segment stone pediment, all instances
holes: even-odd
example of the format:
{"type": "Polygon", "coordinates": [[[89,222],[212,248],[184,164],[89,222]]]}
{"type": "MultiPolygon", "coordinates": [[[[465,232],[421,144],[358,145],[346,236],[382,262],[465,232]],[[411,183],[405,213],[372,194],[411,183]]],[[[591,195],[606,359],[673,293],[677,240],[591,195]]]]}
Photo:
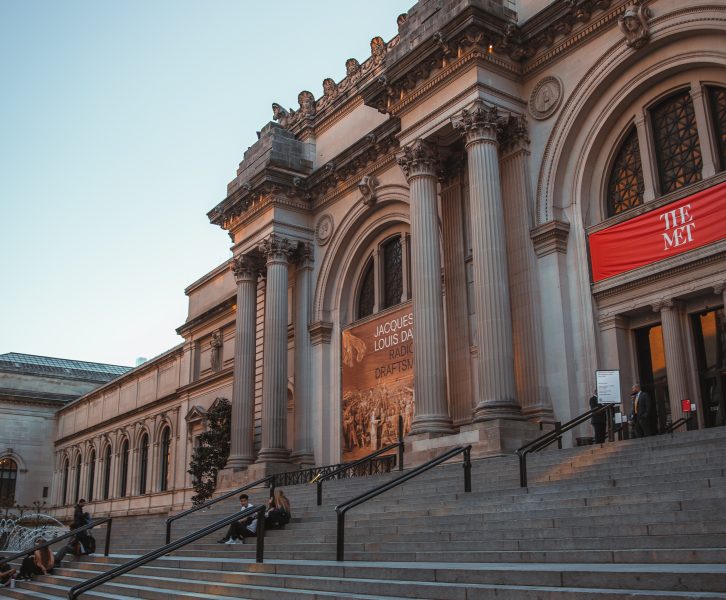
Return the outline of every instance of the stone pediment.
{"type": "Polygon", "coordinates": [[[189,425],[200,422],[204,422],[207,417],[207,411],[202,406],[196,405],[189,410],[185,416],[185,420],[189,425]]]}

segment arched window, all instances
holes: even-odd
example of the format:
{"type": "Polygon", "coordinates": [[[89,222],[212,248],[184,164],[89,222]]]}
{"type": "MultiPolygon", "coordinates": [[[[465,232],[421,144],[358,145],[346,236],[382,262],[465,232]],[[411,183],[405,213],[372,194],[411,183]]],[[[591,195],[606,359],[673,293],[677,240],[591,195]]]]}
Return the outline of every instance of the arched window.
{"type": "Polygon", "coordinates": [[[661,194],[665,194],[701,180],[702,158],[697,128],[695,113],[691,96],[688,90],[681,90],[658,103],[651,110],[653,134],[659,177],[661,194]]]}
{"type": "Polygon", "coordinates": [[[14,505],[17,476],[17,465],[15,461],[8,457],[0,458],[0,505],[14,505]]]}
{"type": "Polygon", "coordinates": [[[67,505],[68,494],[69,472],[69,459],[65,459],[63,467],[62,486],[62,504],[63,506],[67,505]]]}
{"type": "Polygon", "coordinates": [[[719,156],[720,170],[726,170],[726,88],[714,87],[709,87],[708,91],[711,109],[711,114],[714,125],[715,140],[719,156]]]}
{"type": "Polygon", "coordinates": [[[75,475],[74,498],[74,502],[77,503],[80,498],[81,470],[82,462],[80,453],[79,453],[76,459],[75,468],[75,475]]]}
{"type": "Polygon", "coordinates": [[[122,444],[120,453],[121,465],[119,493],[119,497],[126,497],[127,493],[129,458],[129,446],[128,439],[124,439],[122,444]]]}
{"type": "Polygon", "coordinates": [[[398,304],[402,301],[403,289],[403,262],[401,236],[399,235],[387,241],[382,245],[383,259],[383,279],[384,283],[383,296],[383,308],[387,308],[398,304]]]}
{"type": "Polygon", "coordinates": [[[644,184],[640,152],[636,127],[632,126],[623,140],[615,157],[608,182],[607,200],[608,204],[607,211],[609,217],[643,203],[644,184]]]}
{"type": "Polygon", "coordinates": [[[358,318],[362,318],[373,314],[375,307],[375,292],[374,269],[374,263],[373,258],[370,258],[364,272],[361,283],[358,300],[358,318]]]}
{"type": "Polygon", "coordinates": [[[90,503],[94,498],[95,468],[96,460],[96,454],[95,449],[92,449],[90,453],[88,465],[87,495],[87,499],[90,503]]]}
{"type": "Polygon", "coordinates": [[[108,499],[110,495],[110,486],[111,464],[111,459],[112,453],[110,444],[106,446],[104,454],[103,497],[104,501],[108,499]]]}
{"type": "Polygon", "coordinates": [[[162,434],[161,444],[160,465],[160,476],[159,487],[160,491],[167,491],[168,487],[168,480],[170,460],[171,438],[171,432],[169,427],[165,427],[162,434]]]}
{"type": "Polygon", "coordinates": [[[149,439],[147,434],[144,433],[140,441],[139,471],[139,494],[142,495],[146,493],[147,474],[148,462],[149,439]]]}
{"type": "Polygon", "coordinates": [[[410,299],[410,287],[407,276],[410,271],[410,257],[408,251],[408,237],[404,232],[393,235],[389,233],[378,238],[374,243],[361,274],[357,291],[355,307],[356,311],[355,318],[360,319],[373,314],[379,310],[391,307],[410,299]]]}

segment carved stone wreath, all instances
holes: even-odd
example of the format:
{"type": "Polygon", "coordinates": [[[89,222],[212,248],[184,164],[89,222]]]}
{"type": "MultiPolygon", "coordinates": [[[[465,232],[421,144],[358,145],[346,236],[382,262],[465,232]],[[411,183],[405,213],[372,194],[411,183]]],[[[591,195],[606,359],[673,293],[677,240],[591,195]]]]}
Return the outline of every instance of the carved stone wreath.
{"type": "Polygon", "coordinates": [[[533,118],[540,120],[546,119],[553,115],[559,107],[561,103],[563,95],[563,85],[560,79],[554,76],[548,76],[539,81],[534,88],[531,94],[528,105],[529,111],[533,118]]]}
{"type": "Polygon", "coordinates": [[[319,246],[323,246],[327,244],[332,237],[334,226],[333,217],[329,214],[324,214],[319,219],[315,229],[315,237],[319,246]]]}

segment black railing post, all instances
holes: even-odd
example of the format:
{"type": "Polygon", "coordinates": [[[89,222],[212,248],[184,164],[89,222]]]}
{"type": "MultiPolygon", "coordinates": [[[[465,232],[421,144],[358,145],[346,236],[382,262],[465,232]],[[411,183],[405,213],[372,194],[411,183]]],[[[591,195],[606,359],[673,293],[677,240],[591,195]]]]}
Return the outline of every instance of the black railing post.
{"type": "Polygon", "coordinates": [[[558,449],[562,449],[562,441],[561,422],[556,420],[555,425],[555,431],[558,437],[558,449]]]}
{"type": "Polygon", "coordinates": [[[398,421],[398,440],[399,444],[398,451],[398,470],[402,471],[404,467],[404,451],[403,428],[403,416],[399,414],[398,421]]]}
{"type": "Polygon", "coordinates": [[[471,492],[471,459],[470,461],[471,446],[468,446],[464,451],[464,461],[463,465],[464,471],[464,492],[471,492]]]}
{"type": "Polygon", "coordinates": [[[171,529],[172,521],[167,520],[166,525],[166,536],[165,543],[168,544],[170,543],[171,533],[171,529]]]}
{"type": "Polygon", "coordinates": [[[337,512],[337,529],[336,552],[336,561],[344,561],[344,540],[345,518],[345,512],[337,512]]]}
{"type": "Polygon", "coordinates": [[[316,486],[317,484],[317,505],[321,507],[322,501],[322,480],[318,480],[316,486]]]}
{"type": "Polygon", "coordinates": [[[107,523],[105,545],[104,556],[109,556],[110,549],[110,545],[112,526],[112,520],[111,517],[107,523]]]}
{"type": "Polygon", "coordinates": [[[520,487],[527,487],[527,476],[526,457],[526,453],[522,452],[517,452],[519,459],[520,481],[520,487]]]}
{"type": "Polygon", "coordinates": [[[257,563],[263,563],[264,549],[265,525],[265,511],[263,510],[258,513],[258,523],[257,527],[256,560],[257,563]]]}

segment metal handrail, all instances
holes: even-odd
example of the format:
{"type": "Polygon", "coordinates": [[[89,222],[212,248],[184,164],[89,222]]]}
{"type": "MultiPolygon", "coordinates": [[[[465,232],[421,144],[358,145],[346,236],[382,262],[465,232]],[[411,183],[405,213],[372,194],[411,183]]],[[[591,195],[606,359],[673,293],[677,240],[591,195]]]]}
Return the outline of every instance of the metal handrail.
{"type": "Polygon", "coordinates": [[[692,414],[687,417],[682,417],[680,418],[664,429],[663,433],[673,433],[677,429],[683,425],[688,423],[693,419],[694,414],[692,414]]]}
{"type": "Polygon", "coordinates": [[[0,559],[0,566],[6,565],[11,561],[24,557],[40,549],[48,547],[60,541],[74,536],[78,533],[91,529],[101,524],[108,523],[106,534],[104,554],[105,556],[109,555],[110,542],[112,526],[112,517],[104,517],[99,519],[95,519],[90,523],[56,537],[39,545],[35,545],[31,548],[0,559]]]}
{"type": "Polygon", "coordinates": [[[403,471],[404,448],[403,431],[403,417],[399,414],[398,423],[398,442],[391,444],[372,453],[354,462],[346,464],[335,470],[323,476],[318,477],[314,480],[317,485],[317,504],[319,507],[322,503],[322,487],[323,481],[330,479],[343,472],[354,468],[379,456],[380,455],[390,451],[395,448],[398,448],[398,470],[403,471]]]}
{"type": "Polygon", "coordinates": [[[243,518],[256,514],[258,522],[257,530],[256,563],[263,563],[265,522],[264,515],[267,506],[262,505],[248,508],[218,521],[180,539],[156,549],[83,582],[71,588],[68,593],[68,600],[74,600],[81,594],[145,564],[161,557],[243,518]]]}
{"type": "Polygon", "coordinates": [[[555,441],[561,440],[563,434],[568,431],[576,427],[590,419],[593,415],[605,412],[608,416],[606,420],[608,432],[608,441],[614,442],[613,418],[614,412],[614,404],[609,403],[597,407],[584,413],[562,425],[558,430],[553,431],[541,436],[519,448],[516,452],[519,458],[520,480],[520,487],[527,487],[527,473],[526,458],[528,453],[540,451],[551,444],[555,441]]]}
{"type": "Polygon", "coordinates": [[[270,491],[270,498],[274,493],[274,475],[270,475],[258,480],[226,493],[216,498],[210,500],[200,505],[193,507],[166,519],[166,544],[169,544],[171,539],[171,526],[174,521],[200,510],[208,507],[242,492],[246,490],[257,486],[267,482],[271,482],[270,491]]]}
{"type": "Polygon", "coordinates": [[[399,477],[376,487],[335,507],[337,520],[336,561],[344,561],[344,544],[345,512],[405,482],[459,454],[464,453],[464,492],[471,492],[471,463],[470,454],[472,445],[454,448],[434,459],[421,465],[399,477]]]}
{"type": "MultiPolygon", "coordinates": [[[[561,429],[562,425],[561,421],[547,420],[542,419],[538,421],[539,425],[539,430],[544,432],[544,425],[554,425],[554,431],[561,434],[561,429]]],[[[562,449],[562,439],[563,438],[559,437],[558,442],[558,449],[562,449]]]]}

